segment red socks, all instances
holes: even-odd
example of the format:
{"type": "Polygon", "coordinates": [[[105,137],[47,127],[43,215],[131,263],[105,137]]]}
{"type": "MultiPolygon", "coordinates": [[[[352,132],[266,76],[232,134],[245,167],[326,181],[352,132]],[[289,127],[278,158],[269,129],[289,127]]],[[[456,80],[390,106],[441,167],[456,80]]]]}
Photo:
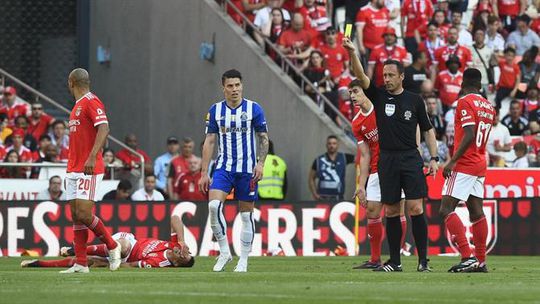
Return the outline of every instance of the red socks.
{"type": "Polygon", "coordinates": [[[400,217],[401,224],[402,230],[401,243],[401,247],[403,247],[404,246],[407,232],[407,220],[405,215],[401,216],[400,217]]]}
{"type": "Polygon", "coordinates": [[[93,231],[96,236],[107,246],[107,249],[111,250],[115,248],[116,248],[117,244],[112,237],[110,233],[105,227],[103,223],[98,217],[94,215],[93,218],[91,225],[88,226],[89,229],[93,231]]]}
{"type": "Polygon", "coordinates": [[[75,259],[70,257],[60,260],[49,260],[51,261],[39,260],[38,263],[39,267],[71,267],[75,263],[75,259]]]}
{"type": "Polygon", "coordinates": [[[109,255],[109,253],[106,245],[104,244],[99,244],[97,245],[89,245],[87,248],[87,255],[91,255],[103,257],[108,257],[109,255]]]}
{"type": "MultiPolygon", "coordinates": [[[[462,258],[467,258],[471,257],[472,252],[465,234],[466,232],[465,228],[462,222],[455,212],[451,212],[445,219],[446,228],[452,237],[454,241],[457,245],[462,258]]],[[[475,238],[475,245],[476,243],[476,236],[475,238]]],[[[484,245],[485,243],[485,237],[484,239],[484,245]]]]}
{"type": "Polygon", "coordinates": [[[87,249],[88,229],[85,225],[79,224],[73,224],[74,238],[74,249],[76,258],[74,262],[82,266],[87,266],[87,255],[86,251],[87,249]]]}
{"type": "Polygon", "coordinates": [[[486,219],[484,215],[483,217],[473,223],[472,226],[473,240],[475,247],[475,254],[480,263],[485,263],[486,255],[486,242],[488,231],[488,227],[486,219]]]}
{"type": "Polygon", "coordinates": [[[380,217],[373,219],[368,219],[368,224],[367,231],[370,244],[371,252],[371,257],[370,262],[378,262],[380,261],[382,241],[383,232],[383,228],[382,221],[380,217]]]}

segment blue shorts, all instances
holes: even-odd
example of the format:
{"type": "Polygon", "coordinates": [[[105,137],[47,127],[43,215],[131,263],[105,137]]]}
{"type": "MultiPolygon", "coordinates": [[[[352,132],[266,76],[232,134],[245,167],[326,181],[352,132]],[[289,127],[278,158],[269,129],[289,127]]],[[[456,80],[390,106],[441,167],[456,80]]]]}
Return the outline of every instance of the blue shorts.
{"type": "Polygon", "coordinates": [[[235,173],[226,171],[222,169],[218,169],[214,171],[210,187],[211,191],[213,189],[222,191],[228,194],[234,188],[235,193],[235,197],[237,200],[250,202],[252,201],[256,201],[258,197],[258,186],[254,181],[251,173],[235,173]]]}

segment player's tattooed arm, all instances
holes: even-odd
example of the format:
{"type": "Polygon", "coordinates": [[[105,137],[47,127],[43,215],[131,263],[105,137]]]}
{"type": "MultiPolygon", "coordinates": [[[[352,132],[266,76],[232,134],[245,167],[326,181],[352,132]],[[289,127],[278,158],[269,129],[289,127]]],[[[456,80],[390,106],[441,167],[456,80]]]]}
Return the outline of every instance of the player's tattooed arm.
{"type": "Polygon", "coordinates": [[[259,132],[261,133],[257,133],[257,134],[259,138],[258,156],[258,160],[259,164],[263,165],[267,156],[269,149],[269,140],[268,133],[264,132],[259,132]]]}

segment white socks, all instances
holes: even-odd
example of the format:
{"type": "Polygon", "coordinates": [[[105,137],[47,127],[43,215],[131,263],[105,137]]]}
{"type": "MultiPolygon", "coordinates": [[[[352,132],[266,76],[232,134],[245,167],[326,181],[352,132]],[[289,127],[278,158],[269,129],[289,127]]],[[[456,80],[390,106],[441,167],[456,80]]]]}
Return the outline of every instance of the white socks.
{"type": "Polygon", "coordinates": [[[252,246],[255,230],[255,226],[253,218],[253,212],[241,212],[242,227],[240,239],[241,241],[241,251],[240,260],[247,261],[249,253],[251,252],[252,246]]]}
{"type": "Polygon", "coordinates": [[[226,230],[227,232],[227,224],[224,217],[223,212],[223,203],[218,200],[213,200],[209,202],[209,210],[210,216],[211,228],[215,237],[218,242],[220,249],[220,255],[230,255],[229,245],[226,230]]]}

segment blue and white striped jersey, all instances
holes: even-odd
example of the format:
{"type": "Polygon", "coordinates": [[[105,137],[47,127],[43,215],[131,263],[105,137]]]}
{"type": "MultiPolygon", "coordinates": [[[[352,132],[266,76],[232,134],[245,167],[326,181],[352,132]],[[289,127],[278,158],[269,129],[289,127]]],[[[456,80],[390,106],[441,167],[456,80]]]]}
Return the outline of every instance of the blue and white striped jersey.
{"type": "Polygon", "coordinates": [[[225,100],[212,105],[206,118],[206,134],[213,133],[217,133],[219,138],[219,144],[218,157],[216,161],[216,169],[222,169],[229,172],[238,173],[253,173],[253,169],[256,164],[256,145],[255,132],[267,132],[267,126],[262,107],[258,103],[244,98],[239,106],[233,109],[228,106],[225,100]]]}

